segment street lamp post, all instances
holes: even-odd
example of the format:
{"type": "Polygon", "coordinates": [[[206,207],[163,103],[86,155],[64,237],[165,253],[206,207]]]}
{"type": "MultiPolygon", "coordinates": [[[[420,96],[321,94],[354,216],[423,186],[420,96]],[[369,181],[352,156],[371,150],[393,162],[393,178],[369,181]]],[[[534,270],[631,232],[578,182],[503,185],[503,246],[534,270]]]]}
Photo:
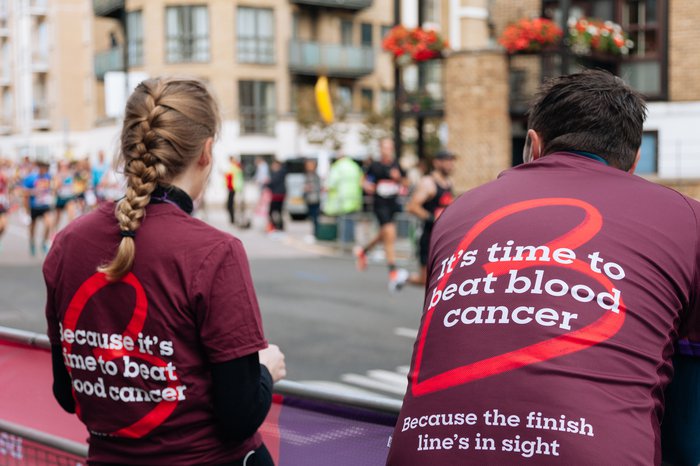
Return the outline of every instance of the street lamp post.
{"type": "MultiPolygon", "coordinates": [[[[393,124],[394,135],[393,133],[395,152],[400,157],[402,147],[401,128],[401,124],[402,118],[400,105],[401,97],[401,69],[394,58],[394,101],[393,124]]],[[[396,26],[401,23],[401,0],[394,0],[394,25],[396,26]]]]}

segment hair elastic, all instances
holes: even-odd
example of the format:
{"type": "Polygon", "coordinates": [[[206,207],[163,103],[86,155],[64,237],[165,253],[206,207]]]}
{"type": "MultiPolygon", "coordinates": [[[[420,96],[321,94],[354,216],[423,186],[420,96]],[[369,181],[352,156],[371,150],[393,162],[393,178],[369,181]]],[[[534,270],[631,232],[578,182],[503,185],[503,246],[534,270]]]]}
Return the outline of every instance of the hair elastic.
{"type": "Polygon", "coordinates": [[[136,231],[122,230],[120,232],[121,237],[126,237],[135,238],[136,234],[136,231]]]}

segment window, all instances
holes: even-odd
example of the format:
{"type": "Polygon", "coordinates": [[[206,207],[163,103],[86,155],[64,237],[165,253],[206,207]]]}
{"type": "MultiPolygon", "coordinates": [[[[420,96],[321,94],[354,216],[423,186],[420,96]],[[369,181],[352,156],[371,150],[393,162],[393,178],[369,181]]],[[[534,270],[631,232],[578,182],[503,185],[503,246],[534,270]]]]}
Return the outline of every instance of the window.
{"type": "Polygon", "coordinates": [[[275,59],[274,54],[274,17],[272,9],[260,8],[239,7],[237,17],[237,47],[238,63],[245,63],[273,64],[275,59]]]}
{"type": "Polygon", "coordinates": [[[4,125],[10,125],[12,121],[13,115],[13,103],[12,94],[9,89],[4,89],[2,97],[2,118],[4,125]]]}
{"type": "Polygon", "coordinates": [[[353,25],[352,21],[343,19],[341,22],[341,45],[352,45],[353,41],[353,25]]]}
{"type": "Polygon", "coordinates": [[[276,113],[275,82],[257,81],[239,81],[239,108],[241,123],[241,134],[261,134],[274,135],[274,130],[276,113]]]}
{"type": "Polygon", "coordinates": [[[372,113],[374,110],[374,91],[369,88],[362,88],[361,91],[361,111],[364,113],[372,113]]]}
{"type": "Polygon", "coordinates": [[[390,90],[382,89],[379,96],[379,108],[381,113],[385,113],[393,111],[394,105],[394,91],[390,90]]]}
{"type": "MultiPolygon", "coordinates": [[[[664,72],[667,52],[667,45],[663,35],[667,22],[668,0],[571,0],[570,19],[586,16],[615,21],[621,25],[635,43],[628,56],[622,58],[622,62],[580,59],[581,64],[586,67],[607,69],[621,76],[632,86],[652,99],[665,98],[667,85],[664,72]]],[[[557,0],[544,0],[543,5],[543,15],[559,23],[561,22],[561,11],[557,0]]],[[[560,74],[557,68],[544,71],[547,76],[560,74]]]]}
{"type": "Polygon", "coordinates": [[[373,25],[370,23],[361,23],[361,45],[371,47],[373,44],[373,25]]]}
{"type": "Polygon", "coordinates": [[[127,12],[127,27],[128,49],[128,62],[129,66],[139,66],[143,65],[143,23],[142,10],[127,12]]]}
{"type": "Polygon", "coordinates": [[[292,38],[294,39],[298,39],[299,37],[299,26],[300,16],[298,12],[294,12],[292,15],[292,38]]]}
{"type": "Polygon", "coordinates": [[[620,68],[620,75],[625,79],[636,89],[650,96],[660,97],[664,94],[662,80],[662,59],[665,53],[662,43],[660,12],[660,8],[664,2],[655,0],[621,0],[621,24],[623,28],[634,42],[634,46],[630,52],[630,56],[622,64],[620,68]]]}
{"type": "Polygon", "coordinates": [[[36,29],[35,38],[34,38],[36,46],[34,52],[34,59],[40,62],[47,62],[49,57],[49,39],[48,26],[47,22],[42,20],[38,22],[36,29]]]}
{"type": "Polygon", "coordinates": [[[208,13],[207,6],[178,6],[166,8],[166,61],[170,63],[185,62],[205,62],[209,60],[208,13]]]}
{"type": "Polygon", "coordinates": [[[338,113],[342,115],[351,112],[353,109],[353,92],[352,87],[345,85],[339,85],[337,88],[336,97],[338,113]]]}
{"type": "Polygon", "coordinates": [[[423,25],[435,26],[439,26],[441,23],[441,19],[440,0],[423,0],[422,5],[422,19],[423,25]]]}
{"type": "Polygon", "coordinates": [[[381,28],[380,32],[381,34],[381,40],[383,41],[385,37],[386,37],[393,27],[394,26],[388,25],[382,25],[381,28]]]}
{"type": "Polygon", "coordinates": [[[11,78],[11,65],[12,61],[11,50],[11,45],[9,41],[5,40],[2,43],[2,57],[1,61],[2,67],[2,79],[5,81],[9,81],[11,78]]]}
{"type": "Polygon", "coordinates": [[[635,171],[636,174],[656,174],[658,170],[657,160],[658,150],[658,132],[654,131],[643,132],[642,138],[641,151],[641,155],[635,171]]]}

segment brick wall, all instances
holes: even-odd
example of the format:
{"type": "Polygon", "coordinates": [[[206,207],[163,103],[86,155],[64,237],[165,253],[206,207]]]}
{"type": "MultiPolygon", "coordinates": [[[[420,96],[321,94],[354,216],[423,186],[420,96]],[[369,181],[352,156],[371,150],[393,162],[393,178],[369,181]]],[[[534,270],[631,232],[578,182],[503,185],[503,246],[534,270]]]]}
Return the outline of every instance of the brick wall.
{"type": "Polygon", "coordinates": [[[669,89],[671,101],[695,101],[700,100],[700,53],[697,48],[700,43],[700,2],[696,0],[669,0],[669,89]]]}
{"type": "Polygon", "coordinates": [[[521,18],[539,17],[541,14],[542,4],[541,0],[494,0],[490,2],[489,14],[490,12],[490,21],[494,28],[495,37],[498,38],[507,25],[521,18]]]}
{"type": "Polygon", "coordinates": [[[448,148],[458,154],[458,158],[455,176],[455,186],[458,193],[467,190],[494,179],[503,170],[511,166],[510,121],[508,110],[508,77],[507,59],[501,51],[456,52],[446,60],[446,82],[445,111],[449,134],[448,148]]]}

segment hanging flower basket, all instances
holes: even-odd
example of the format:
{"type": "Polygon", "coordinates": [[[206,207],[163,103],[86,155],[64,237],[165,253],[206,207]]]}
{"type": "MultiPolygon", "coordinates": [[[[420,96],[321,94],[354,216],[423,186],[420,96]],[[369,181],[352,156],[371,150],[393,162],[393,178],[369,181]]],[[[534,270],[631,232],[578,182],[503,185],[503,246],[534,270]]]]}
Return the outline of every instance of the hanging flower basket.
{"type": "Polygon", "coordinates": [[[555,46],[559,42],[563,35],[562,29],[552,21],[545,18],[536,18],[532,19],[521,19],[506,27],[498,41],[506,50],[509,54],[522,53],[537,53],[555,46]]]}
{"type": "Polygon", "coordinates": [[[604,21],[596,19],[583,17],[578,19],[571,19],[568,24],[569,25],[567,41],[572,52],[581,55],[590,55],[594,54],[607,55],[627,55],[630,49],[634,47],[634,42],[630,40],[620,25],[609,21],[604,21]]]}
{"type": "Polygon", "coordinates": [[[383,49],[392,53],[394,57],[400,65],[405,65],[413,62],[417,63],[442,57],[444,53],[448,50],[448,42],[437,32],[433,30],[418,28],[409,29],[401,25],[397,25],[389,31],[383,41],[383,49]]]}

